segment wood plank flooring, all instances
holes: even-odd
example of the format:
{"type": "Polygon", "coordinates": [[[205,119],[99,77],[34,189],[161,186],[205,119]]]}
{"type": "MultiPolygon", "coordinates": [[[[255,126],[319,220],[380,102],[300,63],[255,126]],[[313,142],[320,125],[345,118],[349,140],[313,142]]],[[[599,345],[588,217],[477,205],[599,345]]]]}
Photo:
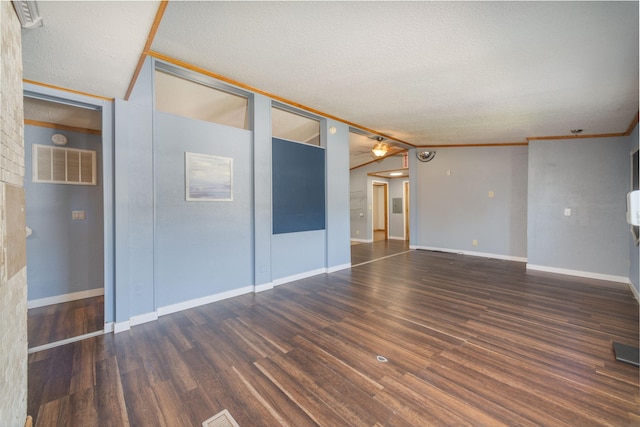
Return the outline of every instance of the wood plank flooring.
{"type": "Polygon", "coordinates": [[[401,240],[382,240],[371,243],[351,245],[351,263],[353,267],[365,262],[368,262],[410,250],[409,249],[409,242],[401,240]]]}
{"type": "Polygon", "coordinates": [[[29,348],[32,348],[104,329],[104,296],[99,296],[69,302],[34,308],[28,310],[28,338],[29,348]]]}
{"type": "Polygon", "coordinates": [[[626,285],[525,271],[524,264],[428,251],[410,251],[338,272],[305,279],[254,295],[246,295],[173,314],[115,335],[105,335],[29,355],[28,411],[38,426],[196,426],[226,408],[241,426],[625,426],[640,425],[638,368],[614,360],[612,340],[638,346],[638,305],[626,285]],[[379,354],[389,361],[377,361],[379,354]]]}

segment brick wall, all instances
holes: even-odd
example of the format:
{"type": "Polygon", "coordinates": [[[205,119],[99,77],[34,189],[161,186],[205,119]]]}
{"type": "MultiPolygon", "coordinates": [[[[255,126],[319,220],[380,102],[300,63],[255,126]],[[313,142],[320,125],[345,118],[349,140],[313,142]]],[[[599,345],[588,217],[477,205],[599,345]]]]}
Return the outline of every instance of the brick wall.
{"type": "Polygon", "coordinates": [[[27,355],[26,302],[27,298],[26,269],[24,194],[23,188],[24,166],[23,110],[22,85],[21,33],[20,26],[11,2],[0,0],[0,220],[0,403],[0,426],[24,426],[27,409],[27,355]]]}

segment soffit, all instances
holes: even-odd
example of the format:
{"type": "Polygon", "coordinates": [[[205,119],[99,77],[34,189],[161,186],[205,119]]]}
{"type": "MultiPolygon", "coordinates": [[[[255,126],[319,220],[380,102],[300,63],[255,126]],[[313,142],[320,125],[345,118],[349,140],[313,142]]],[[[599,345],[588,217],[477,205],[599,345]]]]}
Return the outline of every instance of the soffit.
{"type": "Polygon", "coordinates": [[[30,120],[46,124],[60,125],[74,128],[101,131],[101,111],[82,108],[64,104],[54,103],[49,101],[25,97],[24,100],[24,116],[25,120],[30,120]]]}

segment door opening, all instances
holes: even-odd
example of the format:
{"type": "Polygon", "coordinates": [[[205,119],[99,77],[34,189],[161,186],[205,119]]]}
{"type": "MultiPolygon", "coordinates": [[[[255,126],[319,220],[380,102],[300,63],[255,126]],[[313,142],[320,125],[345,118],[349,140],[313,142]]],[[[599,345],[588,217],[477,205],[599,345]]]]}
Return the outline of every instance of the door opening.
{"type": "Polygon", "coordinates": [[[404,204],[403,208],[404,226],[404,235],[405,241],[410,241],[410,200],[409,181],[403,181],[403,194],[404,204]]]}
{"type": "Polygon", "coordinates": [[[388,240],[389,235],[388,224],[388,184],[380,182],[373,182],[372,214],[372,222],[373,228],[372,233],[373,241],[388,240]]]}
{"type": "Polygon", "coordinates": [[[64,103],[25,94],[24,102],[25,134],[25,201],[27,217],[28,331],[29,350],[47,347],[76,337],[102,333],[105,327],[105,232],[103,163],[102,114],[100,107],[91,108],[68,102],[64,103]]]}

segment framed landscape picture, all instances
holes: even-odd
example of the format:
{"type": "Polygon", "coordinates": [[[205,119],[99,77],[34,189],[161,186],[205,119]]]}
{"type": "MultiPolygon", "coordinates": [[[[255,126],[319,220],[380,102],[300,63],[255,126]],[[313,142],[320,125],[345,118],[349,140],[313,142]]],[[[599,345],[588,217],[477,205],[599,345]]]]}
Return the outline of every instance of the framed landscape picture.
{"type": "Polygon", "coordinates": [[[186,198],[187,201],[233,201],[233,159],[229,158],[195,153],[185,152],[186,198]]]}

